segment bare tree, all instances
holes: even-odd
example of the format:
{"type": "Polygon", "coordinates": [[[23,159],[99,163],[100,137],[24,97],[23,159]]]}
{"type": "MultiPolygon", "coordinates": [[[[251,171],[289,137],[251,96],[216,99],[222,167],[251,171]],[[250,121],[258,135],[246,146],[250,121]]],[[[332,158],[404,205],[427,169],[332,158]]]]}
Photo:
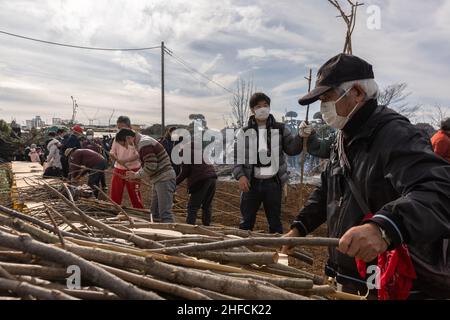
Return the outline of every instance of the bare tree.
{"type": "Polygon", "coordinates": [[[242,128],[248,119],[250,110],[249,105],[249,101],[251,97],[255,90],[253,80],[246,80],[239,78],[236,85],[236,91],[230,103],[232,108],[231,119],[233,126],[237,128],[242,128]]]}
{"type": "Polygon", "coordinates": [[[408,118],[413,118],[421,106],[419,105],[410,105],[406,99],[412,94],[406,91],[407,87],[407,83],[398,83],[389,85],[379,92],[378,103],[381,105],[389,106],[388,107],[395,110],[401,114],[408,118]]]}
{"type": "Polygon", "coordinates": [[[347,0],[351,7],[351,11],[350,14],[346,14],[342,8],[338,0],[328,0],[328,2],[334,6],[339,12],[347,27],[345,42],[343,53],[349,54],[353,54],[352,49],[352,35],[354,31],[356,23],[356,16],[358,7],[364,5],[363,3],[354,2],[350,0],[347,0]]]}
{"type": "Polygon", "coordinates": [[[443,106],[437,105],[434,106],[435,112],[433,113],[434,114],[430,116],[432,124],[435,127],[440,128],[441,124],[441,122],[448,118],[449,116],[448,112],[444,111],[442,107],[443,106]]]}

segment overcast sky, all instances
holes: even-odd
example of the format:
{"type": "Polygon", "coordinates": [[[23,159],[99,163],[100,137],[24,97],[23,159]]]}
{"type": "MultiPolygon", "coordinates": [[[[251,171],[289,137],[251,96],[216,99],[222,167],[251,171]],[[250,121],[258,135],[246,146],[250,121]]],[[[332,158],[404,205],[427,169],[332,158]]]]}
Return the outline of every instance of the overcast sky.
{"type": "MultiPolygon", "coordinates": [[[[164,41],[169,49],[197,69],[232,91],[237,78],[253,79],[257,88],[271,96],[273,113],[280,119],[284,111],[295,110],[304,118],[304,109],[297,104],[297,99],[308,90],[305,77],[310,66],[315,72],[327,59],[342,51],[345,30],[343,22],[336,18],[337,12],[326,0],[295,0],[287,1],[259,0],[249,1],[227,0],[218,1],[126,0],[0,0],[0,30],[46,40],[85,46],[126,48],[155,46],[164,41]]],[[[160,51],[132,52],[98,52],[52,46],[15,38],[0,34],[0,118],[15,118],[20,122],[40,114],[45,121],[54,117],[71,118],[71,95],[76,98],[80,107],[77,119],[85,123],[96,114],[101,123],[107,123],[113,109],[117,110],[114,119],[120,114],[129,115],[134,123],[151,124],[160,121],[160,51]]],[[[424,105],[416,119],[422,122],[435,104],[444,105],[450,112],[450,78],[450,1],[440,0],[427,1],[415,0],[368,0],[360,10],[354,38],[353,53],[373,64],[376,79],[381,87],[398,82],[406,82],[412,94],[408,100],[413,104],[419,103],[424,105]],[[367,6],[375,4],[381,8],[381,30],[370,30],[367,26],[367,6]]],[[[166,123],[186,123],[190,113],[204,113],[211,128],[223,128],[224,119],[230,116],[230,93],[199,76],[187,71],[170,56],[166,57],[166,123]]],[[[313,111],[318,111],[318,104],[314,104],[313,111]]]]}

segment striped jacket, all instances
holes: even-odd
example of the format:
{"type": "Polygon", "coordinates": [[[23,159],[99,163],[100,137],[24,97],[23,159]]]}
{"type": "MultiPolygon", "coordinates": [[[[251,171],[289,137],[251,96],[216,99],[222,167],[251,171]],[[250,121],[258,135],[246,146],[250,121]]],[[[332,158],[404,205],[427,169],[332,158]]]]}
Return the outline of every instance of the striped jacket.
{"type": "Polygon", "coordinates": [[[136,173],[136,177],[142,179],[149,178],[151,183],[155,183],[176,178],[176,174],[172,167],[170,158],[163,146],[156,140],[151,137],[136,133],[136,142],[142,166],[140,170],[136,173]]]}

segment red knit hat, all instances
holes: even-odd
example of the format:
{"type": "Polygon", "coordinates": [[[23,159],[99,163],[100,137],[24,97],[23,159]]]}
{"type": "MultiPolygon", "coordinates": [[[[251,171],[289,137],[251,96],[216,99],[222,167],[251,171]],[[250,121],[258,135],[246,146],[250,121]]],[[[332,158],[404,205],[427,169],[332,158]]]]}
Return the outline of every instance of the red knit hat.
{"type": "Polygon", "coordinates": [[[76,125],[72,128],[72,132],[73,131],[83,134],[83,130],[80,125],[76,125]]]}

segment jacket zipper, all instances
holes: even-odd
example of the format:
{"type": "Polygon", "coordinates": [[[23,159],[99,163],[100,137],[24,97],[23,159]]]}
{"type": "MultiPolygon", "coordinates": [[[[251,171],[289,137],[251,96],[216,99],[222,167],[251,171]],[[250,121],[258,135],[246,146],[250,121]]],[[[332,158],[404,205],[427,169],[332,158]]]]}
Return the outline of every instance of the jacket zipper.
{"type": "Polygon", "coordinates": [[[339,237],[340,229],[341,231],[343,219],[345,215],[345,212],[342,212],[343,198],[343,196],[341,196],[339,200],[338,206],[339,212],[338,221],[337,225],[336,236],[339,237]]]}

